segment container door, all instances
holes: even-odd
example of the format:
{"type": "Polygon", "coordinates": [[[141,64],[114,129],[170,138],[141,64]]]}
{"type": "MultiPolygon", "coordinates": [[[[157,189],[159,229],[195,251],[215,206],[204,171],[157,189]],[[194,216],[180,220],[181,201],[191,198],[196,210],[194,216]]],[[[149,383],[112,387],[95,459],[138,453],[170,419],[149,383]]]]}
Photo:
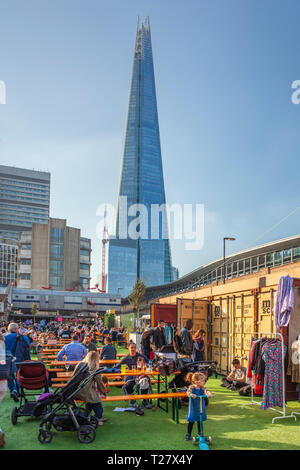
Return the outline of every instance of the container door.
{"type": "Polygon", "coordinates": [[[251,340],[251,334],[254,330],[254,297],[252,294],[242,295],[233,297],[232,331],[232,358],[238,358],[243,366],[247,367],[251,340]]]}
{"type": "Polygon", "coordinates": [[[221,297],[213,301],[212,314],[212,360],[218,361],[218,366],[217,368],[220,373],[227,374],[230,366],[229,363],[229,359],[230,345],[229,341],[230,321],[230,317],[231,299],[228,297],[221,297]]]}
{"type": "Polygon", "coordinates": [[[274,305],[275,291],[272,289],[260,292],[258,295],[258,312],[257,331],[260,333],[271,333],[275,332],[274,315],[274,310],[273,312],[274,305]]]}

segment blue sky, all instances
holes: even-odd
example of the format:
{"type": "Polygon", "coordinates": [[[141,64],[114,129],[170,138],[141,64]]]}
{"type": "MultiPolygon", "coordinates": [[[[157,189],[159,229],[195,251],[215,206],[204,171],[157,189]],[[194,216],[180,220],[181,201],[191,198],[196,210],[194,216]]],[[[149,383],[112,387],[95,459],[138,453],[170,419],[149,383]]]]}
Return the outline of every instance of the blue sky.
{"type": "Polygon", "coordinates": [[[172,259],[182,275],[222,255],[222,236],[233,236],[237,239],[229,245],[227,253],[299,233],[300,210],[262,237],[266,231],[299,206],[300,107],[291,103],[291,83],[300,78],[300,34],[299,23],[300,5],[298,0],[185,0],[37,0],[12,0],[2,3],[0,21],[0,79],[5,81],[7,88],[7,105],[0,105],[0,163],[50,171],[52,176],[51,193],[51,217],[67,218],[69,225],[82,228],[82,235],[93,239],[93,276],[101,272],[101,242],[96,235],[97,218],[96,209],[99,204],[116,202],[136,28],[137,16],[150,16],[166,194],[168,203],[205,203],[205,244],[199,252],[185,252],[183,242],[172,242],[172,259]]]}

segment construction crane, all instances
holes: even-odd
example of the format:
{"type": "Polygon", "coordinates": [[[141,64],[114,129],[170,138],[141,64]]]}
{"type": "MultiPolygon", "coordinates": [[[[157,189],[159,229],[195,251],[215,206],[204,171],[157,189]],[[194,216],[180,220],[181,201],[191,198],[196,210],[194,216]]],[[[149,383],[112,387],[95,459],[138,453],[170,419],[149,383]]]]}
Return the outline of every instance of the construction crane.
{"type": "Polygon", "coordinates": [[[105,206],[104,217],[103,235],[102,240],[102,292],[106,292],[105,273],[106,249],[106,245],[109,241],[109,237],[107,227],[107,211],[105,206]]]}

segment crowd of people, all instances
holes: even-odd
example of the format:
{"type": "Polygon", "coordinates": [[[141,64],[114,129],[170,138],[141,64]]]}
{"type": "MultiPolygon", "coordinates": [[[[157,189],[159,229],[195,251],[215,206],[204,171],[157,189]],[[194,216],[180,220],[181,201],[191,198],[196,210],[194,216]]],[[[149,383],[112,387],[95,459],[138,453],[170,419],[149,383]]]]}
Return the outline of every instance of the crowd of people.
{"type": "MultiPolygon", "coordinates": [[[[124,345],[125,328],[106,328],[102,320],[79,321],[71,320],[64,322],[42,320],[38,322],[28,321],[20,323],[1,323],[0,328],[0,351],[15,358],[11,376],[6,380],[1,380],[0,374],[0,401],[4,398],[8,387],[12,400],[19,402],[19,386],[16,377],[17,363],[31,358],[31,354],[37,354],[37,359],[42,360],[41,354],[43,346],[48,345],[54,346],[64,339],[70,339],[68,343],[61,347],[57,355],[57,361],[80,361],[77,365],[73,366],[74,374],[81,363],[87,363],[90,372],[97,370],[101,360],[113,359],[117,361],[117,352],[115,344],[124,345]],[[98,341],[102,347],[99,354],[97,346],[98,341]]],[[[124,384],[122,389],[123,395],[132,395],[138,390],[141,394],[146,395],[152,392],[151,381],[148,375],[142,373],[138,375],[129,373],[134,370],[143,370],[150,367],[154,352],[159,352],[168,344],[164,328],[165,322],[161,319],[155,328],[150,328],[144,331],[141,340],[141,345],[138,352],[136,344],[132,341],[127,344],[129,353],[114,365],[117,370],[125,366],[128,373],[124,378],[124,384]]],[[[175,329],[172,344],[177,352],[195,361],[205,360],[205,330],[199,330],[192,334],[193,322],[189,319],[180,331],[175,329]]],[[[104,375],[98,374],[96,383],[92,382],[81,389],[76,399],[85,401],[88,409],[94,412],[100,426],[107,420],[103,415],[103,409],[101,397],[107,394],[107,381],[104,375]]],[[[142,402],[143,407],[147,409],[155,409],[145,398],[142,402]]],[[[137,416],[143,409],[132,400],[129,405],[135,406],[137,416]]],[[[4,434],[0,427],[0,447],[4,442],[4,434]]],[[[195,382],[197,388],[200,382],[195,382]]]]}

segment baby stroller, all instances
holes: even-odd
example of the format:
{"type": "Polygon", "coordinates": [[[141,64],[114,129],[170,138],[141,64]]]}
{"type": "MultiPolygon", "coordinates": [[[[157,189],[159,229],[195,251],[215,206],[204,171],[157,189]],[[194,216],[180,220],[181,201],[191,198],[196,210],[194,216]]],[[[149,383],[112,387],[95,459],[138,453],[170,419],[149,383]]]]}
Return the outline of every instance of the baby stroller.
{"type": "Polygon", "coordinates": [[[51,409],[43,418],[40,425],[38,439],[41,444],[50,443],[53,437],[51,429],[52,425],[58,432],[69,431],[76,431],[79,442],[87,444],[93,442],[96,436],[96,429],[98,425],[98,421],[88,410],[78,407],[75,402],[74,397],[83,387],[93,380],[95,376],[106,370],[106,368],[100,368],[96,371],[90,374],[87,363],[81,363],[78,367],[74,374],[63,388],[56,389],[55,393],[42,396],[36,406],[34,411],[36,416],[40,415],[45,406],[51,409]]]}
{"type": "MultiPolygon", "coordinates": [[[[19,417],[28,416],[34,417],[33,411],[36,405],[36,400],[32,401],[28,400],[29,397],[35,396],[35,393],[25,393],[25,390],[38,391],[44,388],[44,393],[49,392],[48,383],[48,372],[43,362],[30,360],[15,364],[19,367],[17,373],[17,379],[20,385],[20,404],[12,409],[11,419],[13,425],[16,425],[19,417]]],[[[43,409],[41,413],[46,412],[43,409]]]]}
{"type": "Polygon", "coordinates": [[[159,352],[156,351],[155,354],[157,360],[172,360],[176,361],[177,359],[177,354],[173,346],[171,345],[163,345],[159,352]]]}
{"type": "MultiPolygon", "coordinates": [[[[182,392],[187,390],[188,386],[187,382],[185,380],[186,375],[190,372],[203,372],[207,376],[207,380],[216,370],[217,362],[213,361],[201,361],[193,362],[187,358],[181,358],[177,360],[177,369],[181,373],[176,375],[169,383],[168,386],[172,392],[182,392]]],[[[188,402],[188,397],[180,399],[179,405],[181,401],[182,402],[188,402]]],[[[206,406],[208,406],[208,398],[205,399],[206,406]]]]}
{"type": "Polygon", "coordinates": [[[181,372],[178,374],[169,382],[169,387],[173,392],[180,391],[187,388],[187,384],[185,380],[187,373],[192,372],[192,373],[197,372],[203,372],[208,378],[216,371],[216,367],[217,363],[214,361],[201,361],[193,362],[186,358],[180,358],[177,362],[177,370],[181,372]]]}

